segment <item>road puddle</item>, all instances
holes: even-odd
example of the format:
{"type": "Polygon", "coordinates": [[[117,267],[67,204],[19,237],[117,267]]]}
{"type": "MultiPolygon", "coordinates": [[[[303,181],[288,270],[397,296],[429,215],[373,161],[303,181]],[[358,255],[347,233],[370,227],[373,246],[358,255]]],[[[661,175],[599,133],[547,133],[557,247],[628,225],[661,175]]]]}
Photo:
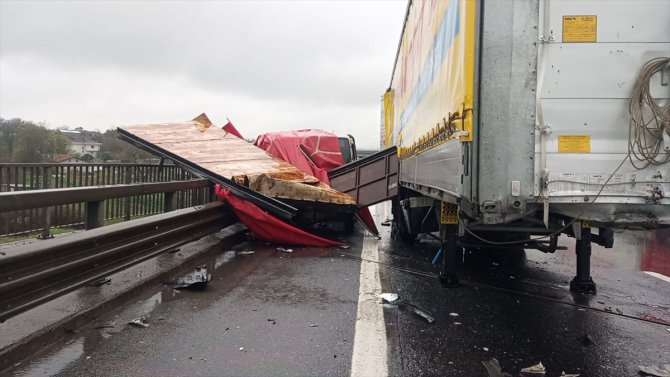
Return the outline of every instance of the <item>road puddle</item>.
{"type": "Polygon", "coordinates": [[[15,377],[26,377],[49,376],[57,374],[70,364],[74,362],[84,355],[84,338],[82,337],[65,344],[62,348],[58,348],[44,356],[34,361],[30,361],[23,365],[21,370],[16,372],[15,377]]]}

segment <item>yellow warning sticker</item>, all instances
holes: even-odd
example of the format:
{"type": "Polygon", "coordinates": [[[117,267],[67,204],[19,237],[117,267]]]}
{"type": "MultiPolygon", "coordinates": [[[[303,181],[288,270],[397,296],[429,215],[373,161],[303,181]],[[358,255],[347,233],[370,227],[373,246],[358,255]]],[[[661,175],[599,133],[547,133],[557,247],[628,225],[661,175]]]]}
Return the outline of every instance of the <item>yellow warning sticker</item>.
{"type": "Polygon", "coordinates": [[[444,202],[441,202],[441,209],[440,224],[458,224],[458,205],[444,202]]]}
{"type": "Polygon", "coordinates": [[[562,40],[564,43],[579,42],[596,42],[597,38],[597,16],[593,15],[573,15],[569,16],[563,16],[563,29],[562,40]]]}
{"type": "Polygon", "coordinates": [[[590,135],[558,135],[558,149],[559,153],[590,153],[590,135]]]}

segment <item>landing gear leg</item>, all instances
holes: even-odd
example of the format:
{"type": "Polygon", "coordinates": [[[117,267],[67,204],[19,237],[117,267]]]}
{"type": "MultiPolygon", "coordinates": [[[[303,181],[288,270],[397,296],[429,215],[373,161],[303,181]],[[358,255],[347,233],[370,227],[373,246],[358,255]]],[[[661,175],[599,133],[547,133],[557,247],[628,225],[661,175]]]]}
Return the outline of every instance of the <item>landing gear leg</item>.
{"type": "Polygon", "coordinates": [[[570,290],[575,292],[592,294],[596,294],[596,285],[592,279],[590,272],[591,245],[592,239],[591,229],[589,225],[582,222],[575,229],[576,246],[575,248],[576,254],[577,270],[576,275],[570,283],[570,290]]]}
{"type": "Polygon", "coordinates": [[[442,241],[442,249],[444,253],[442,270],[440,273],[440,280],[442,284],[448,287],[453,287],[458,286],[459,280],[456,270],[456,265],[459,257],[462,253],[462,249],[458,244],[458,224],[440,224],[440,237],[442,241]]]}

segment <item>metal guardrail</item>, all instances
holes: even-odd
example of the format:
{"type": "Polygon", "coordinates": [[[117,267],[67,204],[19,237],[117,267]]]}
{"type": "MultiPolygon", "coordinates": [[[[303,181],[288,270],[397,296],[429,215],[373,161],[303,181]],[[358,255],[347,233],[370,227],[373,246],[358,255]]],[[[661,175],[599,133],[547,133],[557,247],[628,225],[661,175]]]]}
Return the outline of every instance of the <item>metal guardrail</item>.
{"type": "MultiPolygon", "coordinates": [[[[174,165],[114,164],[83,164],[27,163],[0,163],[0,192],[10,192],[92,186],[179,181],[199,178],[191,173],[174,165]]],[[[143,216],[164,212],[165,199],[163,193],[143,193],[139,195],[109,199],[104,204],[104,220],[129,220],[134,217],[143,216]]],[[[17,235],[40,231],[43,227],[43,220],[46,215],[46,208],[34,208],[0,213],[0,236],[17,235]]],[[[81,228],[85,226],[85,205],[81,202],[52,206],[49,213],[51,226],[81,228]]],[[[185,208],[189,206],[204,204],[211,201],[211,187],[201,187],[177,192],[173,199],[175,208],[185,208]]]]}
{"type": "Polygon", "coordinates": [[[0,212],[17,211],[22,211],[40,208],[44,208],[44,215],[40,224],[43,230],[42,238],[49,238],[49,230],[51,226],[51,207],[81,203],[85,203],[83,208],[85,229],[93,229],[103,225],[105,217],[105,200],[141,195],[162,194],[163,202],[162,209],[167,212],[177,208],[176,199],[177,192],[211,187],[209,179],[198,180],[131,184],[107,186],[67,188],[10,192],[0,193],[0,212]]]}
{"type": "Polygon", "coordinates": [[[194,207],[112,225],[55,239],[47,240],[14,249],[4,255],[0,254],[0,323],[31,308],[116,272],[197,239],[215,231],[233,224],[237,221],[235,217],[223,203],[216,202],[194,207]]]}

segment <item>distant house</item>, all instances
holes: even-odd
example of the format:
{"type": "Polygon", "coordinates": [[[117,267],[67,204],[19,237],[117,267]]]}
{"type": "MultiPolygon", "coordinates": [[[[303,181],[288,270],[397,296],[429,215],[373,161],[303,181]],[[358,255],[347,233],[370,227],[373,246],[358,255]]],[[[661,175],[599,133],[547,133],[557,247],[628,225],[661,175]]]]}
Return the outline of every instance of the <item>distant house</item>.
{"type": "Polygon", "coordinates": [[[53,162],[61,164],[78,163],[76,164],[84,163],[88,163],[85,161],[77,158],[70,155],[57,155],[53,160],[53,162]]]}
{"type": "Polygon", "coordinates": [[[92,156],[92,157],[96,157],[100,149],[101,143],[96,142],[89,139],[83,135],[80,131],[76,130],[60,130],[61,133],[70,139],[70,146],[69,148],[71,153],[82,155],[88,154],[92,156]]]}

